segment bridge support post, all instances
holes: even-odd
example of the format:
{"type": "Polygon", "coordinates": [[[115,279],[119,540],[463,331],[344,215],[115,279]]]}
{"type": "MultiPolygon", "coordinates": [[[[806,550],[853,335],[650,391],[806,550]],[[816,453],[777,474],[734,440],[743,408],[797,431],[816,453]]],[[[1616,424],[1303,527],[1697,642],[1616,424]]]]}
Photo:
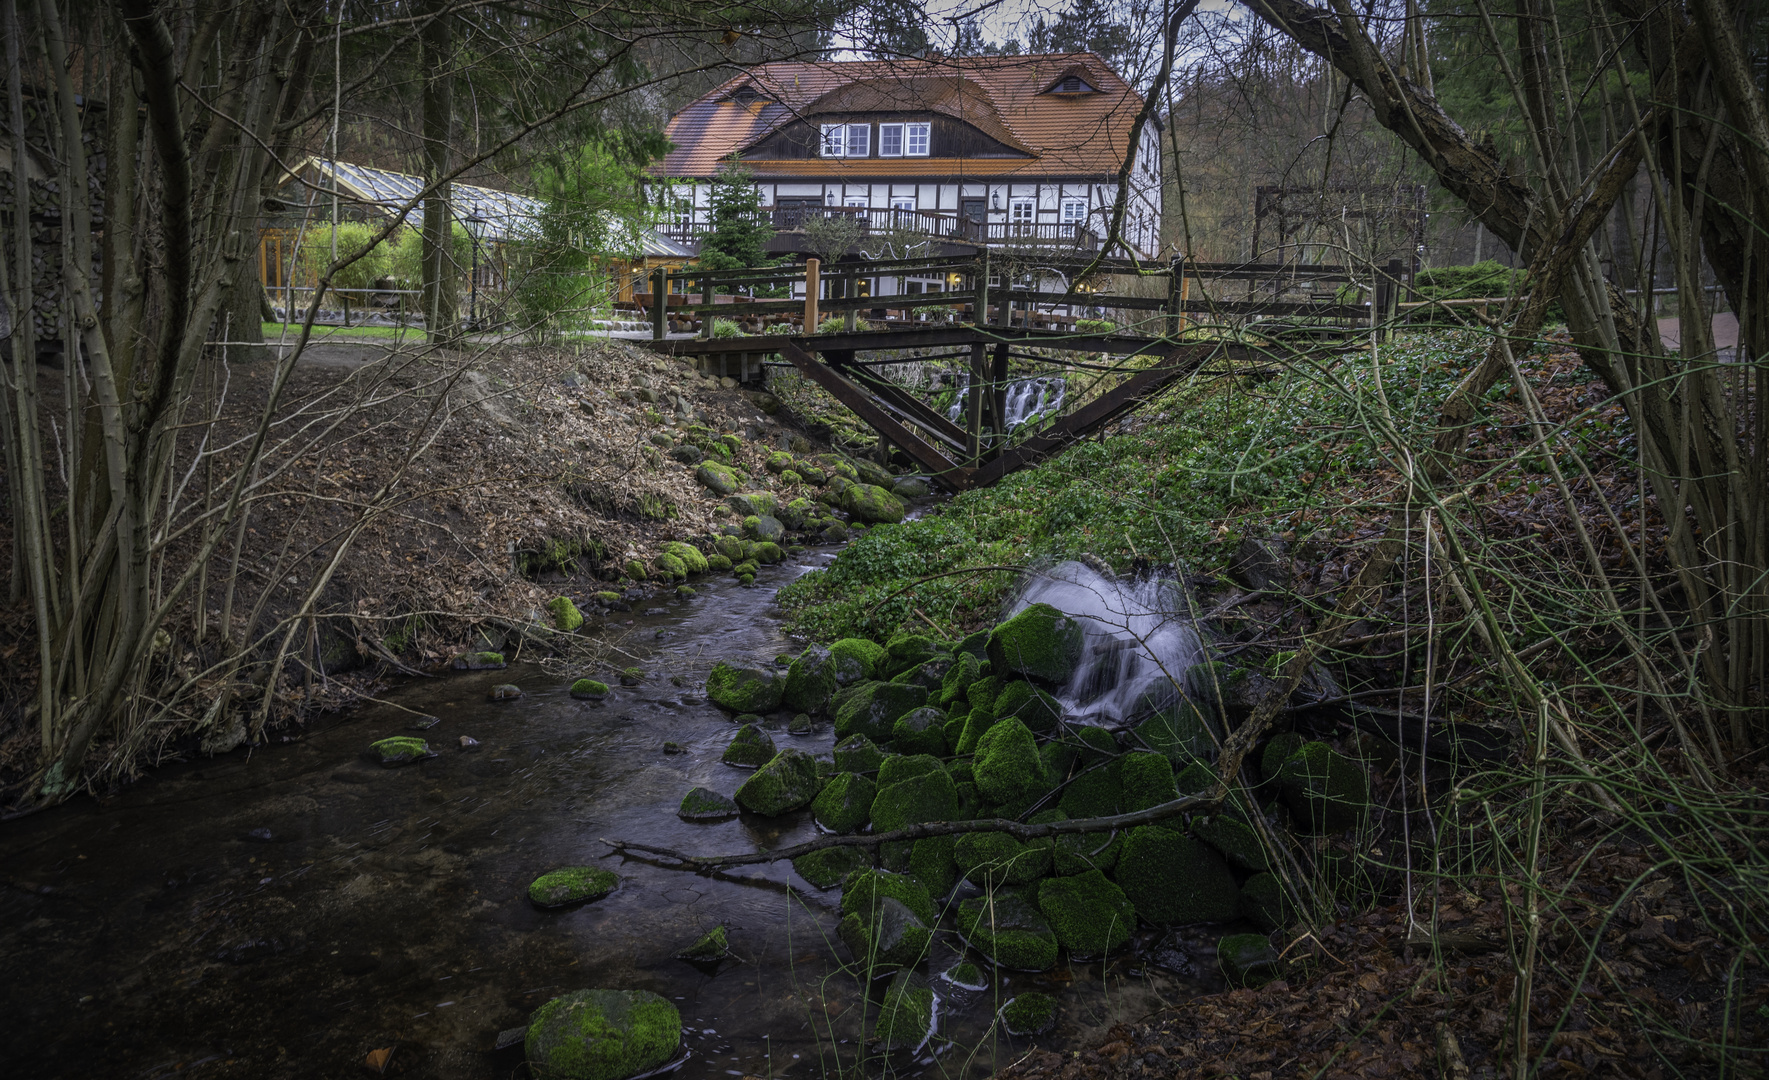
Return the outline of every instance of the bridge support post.
{"type": "Polygon", "coordinates": [[[971,345],[970,370],[967,400],[967,457],[974,468],[981,464],[982,446],[983,410],[986,391],[986,345],[979,340],[971,345]]]}
{"type": "Polygon", "coordinates": [[[805,264],[805,302],[803,318],[803,333],[809,335],[816,334],[819,321],[820,261],[817,257],[808,257],[805,264]]]}
{"type": "Polygon", "coordinates": [[[653,271],[651,282],[653,302],[651,315],[653,339],[661,341],[667,337],[667,295],[668,271],[663,267],[659,267],[653,271]]]}
{"type": "Polygon", "coordinates": [[[1009,343],[1004,341],[995,345],[992,376],[989,385],[993,420],[992,427],[996,437],[996,447],[990,457],[998,456],[1006,444],[1007,424],[1005,409],[1005,391],[1008,378],[1009,358],[1009,343]]]}

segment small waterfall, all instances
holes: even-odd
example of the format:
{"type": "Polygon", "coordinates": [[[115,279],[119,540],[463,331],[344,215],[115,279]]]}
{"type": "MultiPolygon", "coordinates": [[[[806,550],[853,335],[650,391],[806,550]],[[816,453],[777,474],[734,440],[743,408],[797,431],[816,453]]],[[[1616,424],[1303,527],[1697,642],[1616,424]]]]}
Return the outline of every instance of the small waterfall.
{"type": "MultiPolygon", "coordinates": [[[[1056,376],[1028,378],[1014,381],[1006,385],[1003,397],[1008,431],[1013,430],[1025,423],[1060,412],[1066,397],[1066,379],[1056,376]]],[[[954,402],[947,410],[948,419],[956,423],[961,423],[970,389],[968,372],[965,383],[954,402]]]]}
{"type": "Polygon", "coordinates": [[[1182,583],[1172,578],[1109,579],[1080,562],[1067,561],[1029,577],[1012,607],[1013,613],[1040,601],[1079,618],[1087,635],[1081,665],[1058,697],[1072,721],[1100,726],[1112,726],[1134,722],[1145,694],[1161,708],[1175,699],[1187,668],[1208,658],[1191,618],[1182,583]]]}

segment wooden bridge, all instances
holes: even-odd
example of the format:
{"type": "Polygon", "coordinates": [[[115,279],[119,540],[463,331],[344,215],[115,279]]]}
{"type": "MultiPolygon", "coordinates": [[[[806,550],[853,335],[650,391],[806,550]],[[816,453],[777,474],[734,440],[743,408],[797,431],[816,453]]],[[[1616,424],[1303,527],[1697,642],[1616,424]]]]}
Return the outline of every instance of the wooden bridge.
{"type": "MultiPolygon", "coordinates": [[[[1062,275],[1075,286],[1060,294],[990,284],[1014,277],[992,275],[988,251],[959,263],[947,258],[838,265],[825,274],[815,258],[789,276],[778,270],[694,276],[683,271],[699,295],[678,293],[682,303],[650,304],[655,351],[689,360],[704,373],[748,379],[760,376],[764,362],[790,365],[840,401],[933,478],[954,491],[989,485],[1092,434],[1213,361],[1257,365],[1261,349],[1195,333],[1212,323],[1257,327],[1265,338],[1289,333],[1359,337],[1393,316],[1400,292],[1396,264],[1365,270],[1376,285],[1370,304],[1343,304],[1339,288],[1315,298],[1286,298],[1285,291],[1351,282],[1351,268],[1245,264],[1230,266],[1181,262],[1149,268],[1109,259],[1103,269],[1117,281],[1131,274],[1145,283],[1145,295],[1107,294],[1072,278],[1088,263],[1039,263],[1034,272],[1062,275]],[[1051,368],[1121,371],[1123,381],[1073,408],[1010,434],[1006,398],[1015,357],[1051,368]],[[894,363],[962,361],[968,392],[958,422],[880,372],[894,363]],[[879,291],[880,280],[943,277],[955,287],[936,292],[879,291]],[[760,322],[760,332],[731,336],[716,332],[716,319],[760,322]],[[790,287],[804,295],[779,301],[737,294],[777,292],[790,287]],[[698,328],[698,337],[668,336],[670,324],[698,328]],[[899,358],[861,360],[861,354],[896,354],[899,358]]],[[[670,276],[654,274],[652,297],[669,294],[670,276]]]]}

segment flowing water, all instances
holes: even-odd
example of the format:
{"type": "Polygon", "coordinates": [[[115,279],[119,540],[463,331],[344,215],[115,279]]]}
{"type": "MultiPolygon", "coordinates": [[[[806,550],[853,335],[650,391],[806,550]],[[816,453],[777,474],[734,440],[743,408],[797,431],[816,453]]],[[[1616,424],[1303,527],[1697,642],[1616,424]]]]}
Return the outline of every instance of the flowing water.
{"type": "MultiPolygon", "coordinates": [[[[721,657],[763,662],[796,647],[777,628],[772,591],[828,554],[765,571],[753,589],[708,580],[697,598],[631,617],[623,644],[651,675],[596,705],[570,700],[563,680],[530,666],[409,682],[387,698],[442,722],[424,733],[439,757],[389,770],[362,757],[371,740],[409,732],[411,713],[375,705],[301,741],[167,768],[110,800],[76,802],[0,826],[0,957],[9,976],[0,987],[0,1060],[14,1077],[298,1077],[360,1075],[368,1052],[395,1047],[390,1075],[501,1079],[522,1074],[520,1048],[494,1050],[499,1035],[554,995],[584,987],[648,988],[676,1002],[687,1027],[681,1077],[878,1075],[981,1076],[1019,1057],[1030,1045],[991,1024],[998,1005],[1022,990],[1046,989],[1061,1000],[1058,1027],[1035,1041],[1050,1047],[1102,1040],[1107,1030],[1210,983],[1210,938],[1139,938],[1134,949],[1105,962],[1068,961],[1045,974],[1000,973],[985,991],[959,991],[937,977],[965,948],[944,931],[926,968],[940,997],[940,1037],[922,1053],[883,1060],[863,1049],[883,982],[866,983],[841,967],[847,952],[833,937],[838,891],[816,891],[783,863],[698,876],[656,862],[610,856],[605,837],[701,853],[742,852],[800,842],[815,835],[808,813],[688,825],[673,814],[684,792],[697,783],[729,794],[746,775],[719,762],[734,727],[700,692],[706,669],[721,657]],[[605,866],[621,874],[622,886],[606,899],[571,910],[537,911],[524,892],[538,873],[571,863],[605,866]],[[728,927],[734,955],[710,970],[673,956],[717,924],[728,927]],[[521,700],[493,704],[486,691],[504,681],[524,687],[521,700]],[[461,734],[480,740],[475,753],[456,749],[461,734]]],[[[828,755],[833,735],[822,725],[803,739],[775,731],[776,741],[828,755]]],[[[1039,597],[1085,585],[1054,576],[1039,597]]]]}
{"type": "MultiPolygon", "coordinates": [[[[1060,413],[1066,398],[1066,379],[1052,376],[1021,379],[1008,383],[1004,390],[1003,401],[1008,431],[1012,431],[1030,420],[1060,413]]],[[[966,398],[969,392],[967,372],[967,384],[961,388],[956,401],[948,409],[948,418],[957,424],[964,414],[966,398]]]]}

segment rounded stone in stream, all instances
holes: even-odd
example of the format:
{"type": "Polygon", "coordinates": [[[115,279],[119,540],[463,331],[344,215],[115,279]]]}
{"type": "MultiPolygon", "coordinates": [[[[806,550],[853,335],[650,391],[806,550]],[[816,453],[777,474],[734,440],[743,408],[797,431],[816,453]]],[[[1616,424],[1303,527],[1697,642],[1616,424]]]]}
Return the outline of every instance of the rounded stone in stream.
{"type": "Polygon", "coordinates": [[[493,687],[488,694],[488,699],[492,701],[501,701],[514,700],[522,697],[523,693],[520,688],[512,684],[500,684],[493,687]]]}
{"type": "Polygon", "coordinates": [[[451,665],[454,670],[483,670],[504,669],[507,665],[501,653],[486,651],[464,653],[455,657],[451,665]]]}
{"type": "Polygon", "coordinates": [[[630,687],[640,685],[645,677],[645,672],[641,669],[633,667],[622,670],[619,677],[621,685],[630,687]]]}
{"type": "Polygon", "coordinates": [[[462,735],[459,740],[460,750],[470,752],[476,751],[480,745],[480,741],[466,735],[462,735]]]}
{"type": "Polygon", "coordinates": [[[813,734],[813,722],[808,715],[801,713],[796,715],[789,721],[787,729],[789,734],[800,736],[807,736],[813,734]]]}
{"type": "Polygon", "coordinates": [[[935,1000],[933,992],[923,977],[913,971],[901,970],[894,976],[886,991],[874,1029],[874,1039],[884,1051],[904,1049],[917,1052],[927,1043],[933,1033],[935,1000]]]}
{"type": "Polygon", "coordinates": [[[775,756],[777,749],[771,737],[753,724],[746,724],[739,728],[721,758],[725,764],[741,768],[754,769],[767,764],[775,756]]]}
{"type": "Polygon", "coordinates": [[[780,705],[784,689],[784,681],[772,671],[758,667],[720,662],[709,675],[706,684],[707,695],[715,704],[738,713],[763,713],[771,711],[780,705]]]}
{"type": "Polygon", "coordinates": [[[566,867],[542,875],[529,885],[528,896],[537,906],[552,908],[601,899],[613,891],[619,884],[619,877],[611,871],[589,867],[566,867]]]}
{"type": "Polygon", "coordinates": [[[847,915],[838,927],[838,934],[858,964],[872,972],[890,968],[913,968],[926,956],[931,942],[931,932],[904,903],[892,897],[882,897],[873,909],[847,915]]]}
{"type": "Polygon", "coordinates": [[[726,929],[721,925],[716,926],[692,945],[676,954],[677,958],[697,963],[715,963],[730,954],[726,929]]]}
{"type": "Polygon", "coordinates": [[[377,756],[382,765],[391,766],[406,764],[422,759],[430,754],[427,742],[423,739],[407,736],[396,736],[377,741],[371,744],[370,751],[377,756]]]}
{"type": "Polygon", "coordinates": [[[524,1048],[530,1070],[541,1080],[622,1080],[658,1068],[675,1056],[681,1041],[681,1017],[675,1006],[657,994],[641,990],[588,989],[576,991],[551,1000],[532,1014],[524,1048]]]}
{"type": "Polygon", "coordinates": [[[741,810],[732,799],[707,788],[698,786],[691,789],[684,797],[677,811],[677,816],[686,821],[722,821],[738,815],[741,810]]]}
{"type": "Polygon", "coordinates": [[[597,701],[605,699],[609,695],[610,689],[605,683],[595,680],[585,678],[574,681],[571,685],[569,692],[571,697],[578,700],[586,700],[597,701]]]}
{"type": "Polygon", "coordinates": [[[811,802],[821,790],[823,779],[818,773],[816,758],[803,751],[789,748],[780,751],[774,758],[751,775],[735,792],[735,799],[742,807],[767,816],[776,816],[804,806],[811,802]]]}
{"type": "Polygon", "coordinates": [[[1006,1003],[1001,1009],[999,1015],[1004,1027],[1011,1035],[1025,1037],[1040,1034],[1053,1026],[1057,1005],[1056,999],[1048,994],[1034,991],[1020,994],[1006,1003]]]}
{"type": "Polygon", "coordinates": [[[962,990],[979,991],[988,988],[988,978],[977,965],[967,960],[962,960],[945,971],[942,976],[948,983],[962,990]]]}

